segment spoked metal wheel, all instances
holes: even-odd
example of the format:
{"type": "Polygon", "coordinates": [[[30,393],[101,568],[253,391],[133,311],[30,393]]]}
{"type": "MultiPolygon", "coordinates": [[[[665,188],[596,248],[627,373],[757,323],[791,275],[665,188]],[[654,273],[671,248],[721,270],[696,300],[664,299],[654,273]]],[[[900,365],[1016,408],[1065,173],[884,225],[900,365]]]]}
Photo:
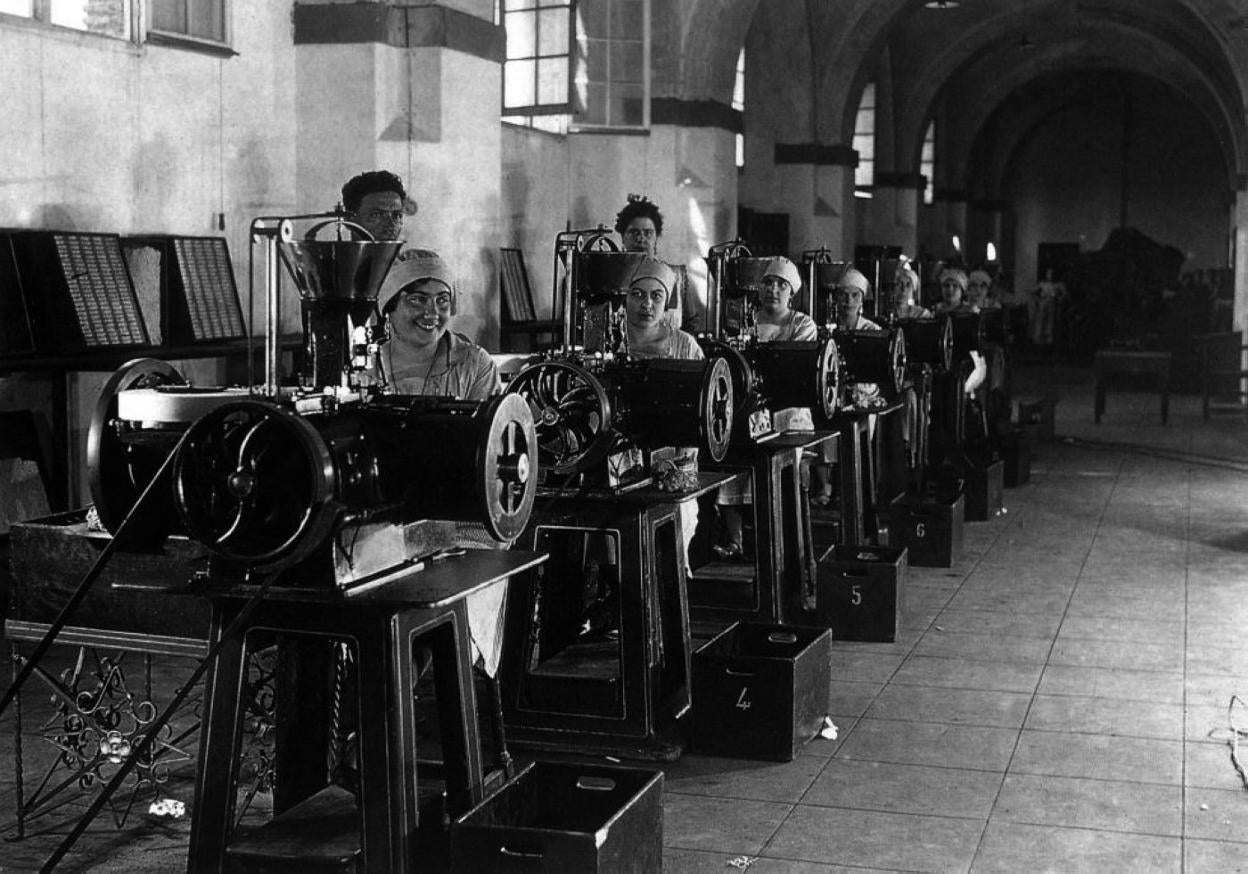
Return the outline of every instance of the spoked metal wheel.
{"type": "Polygon", "coordinates": [[[482,445],[478,469],[483,472],[484,499],[486,504],[487,525],[493,536],[501,540],[512,540],[522,532],[528,521],[536,494],[537,471],[534,463],[538,446],[534,419],[524,399],[517,395],[508,394],[491,401],[491,420],[487,436],[482,445]]]}
{"type": "MultiPolygon", "coordinates": [[[[166,361],[141,358],[127,362],[112,375],[102,389],[94,410],[89,428],[87,444],[88,481],[93,500],[102,523],[111,533],[115,533],[177,440],[178,432],[147,431],[118,420],[118,396],[124,390],[186,385],[184,377],[166,361]]],[[[139,528],[159,539],[169,532],[173,511],[168,492],[151,499],[141,521],[137,518],[131,529],[139,528]]]]}
{"type": "Polygon", "coordinates": [[[718,358],[708,361],[703,386],[701,410],[701,439],[713,462],[721,461],[726,454],[730,443],[734,417],[733,384],[727,361],[718,358]]]}
{"type": "Polygon", "coordinates": [[[262,568],[291,563],[305,558],[328,534],[335,515],[331,502],[334,479],[332,459],[322,439],[307,421],[266,402],[249,400],[227,404],[209,413],[193,424],[174,462],[174,488],[178,509],[189,535],[223,557],[262,568]]]}
{"type": "Polygon", "coordinates": [[[830,338],[822,342],[818,364],[817,385],[819,404],[817,411],[827,418],[831,417],[839,410],[841,391],[841,379],[840,358],[835,341],[830,338]]]}
{"type": "Polygon", "coordinates": [[[611,403],[601,382],[588,370],[570,362],[548,361],[533,365],[520,372],[509,384],[508,393],[517,395],[528,404],[534,421],[539,463],[542,469],[564,476],[585,471],[606,458],[613,441],[611,403]]]}

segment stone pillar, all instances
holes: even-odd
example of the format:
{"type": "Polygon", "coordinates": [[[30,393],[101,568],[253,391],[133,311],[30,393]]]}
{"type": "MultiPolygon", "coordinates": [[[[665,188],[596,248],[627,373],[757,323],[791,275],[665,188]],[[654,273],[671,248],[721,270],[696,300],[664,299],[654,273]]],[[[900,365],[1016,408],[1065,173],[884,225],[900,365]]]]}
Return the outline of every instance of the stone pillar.
{"type": "Polygon", "coordinates": [[[937,258],[943,258],[952,253],[951,240],[954,235],[958,236],[965,254],[967,239],[968,198],[967,192],[960,189],[944,189],[938,188],[934,190],[933,219],[931,226],[927,228],[921,243],[925,246],[931,255],[937,258]]]}
{"type": "Polygon", "coordinates": [[[650,189],[660,200],[664,216],[664,231],[659,254],[666,261],[688,267],[690,284],[686,291],[684,326],[691,331],[703,328],[707,271],[705,258],[711,246],[737,237],[738,176],[735,158],[737,134],[742,130],[742,113],[719,101],[664,97],[651,100],[651,126],[648,164],[657,177],[650,189]]]}
{"type": "Polygon", "coordinates": [[[339,200],[341,184],[364,170],[387,169],[400,175],[420,210],[404,224],[407,244],[439,251],[451,267],[461,294],[455,328],[490,348],[497,348],[499,309],[498,255],[501,182],[500,123],[501,65],[504,55],[504,33],[492,20],[492,5],[482,0],[464,0],[408,6],[385,3],[330,3],[304,0],[295,4],[297,134],[294,152],[299,209],[311,212],[330,208],[339,200]]]}
{"type": "Polygon", "coordinates": [[[791,257],[798,258],[804,250],[828,247],[836,258],[852,258],[855,232],[854,169],[857,165],[857,152],[848,146],[811,143],[777,143],[774,148],[776,198],[789,206],[791,257]]]}
{"type": "Polygon", "coordinates": [[[911,257],[916,255],[918,240],[918,208],[926,178],[920,174],[891,172],[876,172],[874,181],[872,202],[869,210],[871,225],[860,233],[861,241],[872,245],[899,246],[903,252],[911,257]]]}
{"type": "Polygon", "coordinates": [[[1234,213],[1232,223],[1234,238],[1234,255],[1233,272],[1234,294],[1233,323],[1234,329],[1248,333],[1248,191],[1242,183],[1234,194],[1234,213]]]}
{"type": "Polygon", "coordinates": [[[975,200],[968,203],[966,254],[968,264],[973,266],[986,261],[986,246],[988,242],[994,243],[998,250],[998,260],[1003,258],[1003,241],[1005,226],[1004,217],[1009,211],[1009,203],[1001,200],[975,200]]]}

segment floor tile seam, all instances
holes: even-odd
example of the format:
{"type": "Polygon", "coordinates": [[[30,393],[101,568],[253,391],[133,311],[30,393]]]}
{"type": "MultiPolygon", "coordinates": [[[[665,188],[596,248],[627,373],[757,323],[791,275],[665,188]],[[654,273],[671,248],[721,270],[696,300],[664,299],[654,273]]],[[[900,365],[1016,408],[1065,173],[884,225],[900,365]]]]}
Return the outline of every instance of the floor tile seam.
{"type": "MultiPolygon", "coordinates": [[[[1187,468],[1186,497],[1187,511],[1185,517],[1185,542],[1182,609],[1183,621],[1182,673],[1183,677],[1182,706],[1184,717],[1182,730],[1183,744],[1180,764],[1181,772],[1180,822],[1181,835],[1186,840],[1188,823],[1187,748],[1188,709],[1189,645],[1190,641],[1188,625],[1191,598],[1189,572],[1192,555],[1192,500],[1193,484],[1192,469],[1190,464],[1187,468]]],[[[1182,852],[1180,860],[1180,874],[1187,871],[1187,852],[1182,852]]]]}
{"type": "MultiPolygon", "coordinates": [[[[665,780],[664,791],[664,797],[672,796],[688,799],[712,799],[726,801],[747,802],[791,806],[801,803],[800,801],[763,798],[738,794],[718,794],[707,791],[697,792],[670,788],[665,780]]],[[[809,790],[802,790],[804,794],[809,790]]],[[[817,779],[817,776],[811,780],[817,779]]]]}
{"type": "Polygon", "coordinates": [[[852,804],[822,803],[803,801],[799,806],[807,808],[816,808],[822,810],[843,810],[891,814],[964,822],[981,822],[986,824],[987,815],[959,815],[947,813],[922,812],[910,810],[902,810],[878,806],[861,806],[852,804]]]}
{"type": "Polygon", "coordinates": [[[1182,840],[1185,836],[1181,833],[1163,833],[1136,829],[1116,828],[1105,826],[1072,825],[1061,823],[1043,822],[1021,819],[998,819],[996,822],[1037,827],[1069,829],[1086,832],[1109,833],[1120,835],[1135,835],[1141,837],[1149,837],[1182,840]]]}
{"type": "MultiPolygon", "coordinates": [[[[965,772],[971,772],[977,774],[999,774],[1003,775],[1008,772],[992,768],[976,767],[969,765],[952,765],[936,763],[905,761],[895,761],[887,759],[863,758],[859,757],[851,758],[838,758],[835,754],[830,761],[869,764],[879,764],[906,767],[922,768],[942,771],[965,772]]],[[[824,771],[828,770],[825,766],[824,771]]]]}
{"type": "Polygon", "coordinates": [[[961,771],[971,771],[1003,775],[1009,772],[1003,769],[965,765],[954,766],[925,761],[903,760],[887,758],[876,758],[861,756],[841,756],[839,751],[831,759],[838,761],[847,761],[873,763],[892,765],[925,767],[961,771]]]}
{"type": "Polygon", "coordinates": [[[762,851],[757,858],[778,861],[804,863],[869,872],[881,872],[881,874],[924,874],[924,869],[890,868],[884,868],[858,865],[847,862],[833,862],[821,861],[794,855],[770,855],[762,851]]]}
{"type": "Polygon", "coordinates": [[[925,688],[935,690],[1007,693],[1024,695],[1029,694],[1024,688],[1011,688],[991,687],[980,685],[971,686],[965,685],[955,685],[912,682],[904,680],[891,681],[888,685],[925,688]]]}
{"type": "Polygon", "coordinates": [[[1036,728],[1024,726],[1023,731],[1047,734],[1066,734],[1073,735],[1103,737],[1111,739],[1117,739],[1126,738],[1159,741],[1178,744],[1186,739],[1171,736],[1159,738],[1151,736],[1118,734],[1112,734],[1104,732],[1075,730],[1069,729],[1056,729],[1036,728]]]}
{"type": "MultiPolygon", "coordinates": [[[[762,859],[788,862],[809,863],[819,865],[834,865],[838,868],[842,868],[864,872],[879,872],[879,874],[923,874],[917,869],[883,868],[858,865],[847,863],[834,863],[820,862],[795,856],[769,855],[760,852],[754,859],[762,859]]],[[[685,847],[669,844],[664,841],[664,849],[668,848],[717,856],[737,857],[743,854],[727,853],[721,850],[714,850],[701,847],[685,847]]],[[[730,863],[725,863],[726,868],[730,863]]]]}
{"type": "Polygon", "coordinates": [[[967,654],[936,651],[915,652],[918,657],[955,661],[970,662],[976,664],[998,664],[1016,666],[1027,666],[1040,665],[1045,663],[1036,658],[1030,659],[1009,658],[1002,656],[994,656],[985,654],[971,653],[967,654]]]}
{"type": "Polygon", "coordinates": [[[1118,697],[1102,695],[1094,695],[1075,693],[1043,691],[1037,694],[1050,697],[1073,698],[1084,698],[1109,702],[1120,702],[1126,704],[1157,704],[1182,707],[1181,701],[1165,700],[1160,700],[1152,698],[1130,697],[1118,697]]]}
{"type": "Polygon", "coordinates": [[[1158,668],[1150,667],[1125,667],[1121,665],[1096,663],[1077,662],[1051,661],[1046,662],[1046,667],[1063,668],[1087,668],[1103,670],[1130,670],[1138,673],[1145,674],[1179,677],[1183,676],[1183,671],[1179,669],[1158,668]]]}
{"type": "MultiPolygon", "coordinates": [[[[1025,725],[1035,704],[1048,662],[1057,644],[1057,639],[1078,588],[1078,580],[1087,564],[1094,548],[1107,511],[1122,475],[1125,460],[1119,456],[1113,476],[1113,481],[1106,491],[1096,518],[1096,523],[1083,555],[1075,584],[1067,598],[1049,647],[1048,654],[1031,690],[1031,694],[1023,715],[1023,724],[1025,725]]],[[[985,849],[985,842],[988,826],[997,810],[1005,783],[1004,776],[990,806],[988,821],[981,833],[969,866],[973,870],[985,849]]],[[[1009,773],[1017,755],[1023,736],[1023,728],[1017,732],[1006,763],[1005,774],[1009,773]]]]}
{"type": "Polygon", "coordinates": [[[966,722],[932,719],[871,716],[865,712],[861,719],[871,719],[879,721],[892,721],[925,725],[940,725],[971,728],[985,728],[1009,730],[1022,730],[1022,726],[1004,725],[997,723],[975,722],[966,722]]]}

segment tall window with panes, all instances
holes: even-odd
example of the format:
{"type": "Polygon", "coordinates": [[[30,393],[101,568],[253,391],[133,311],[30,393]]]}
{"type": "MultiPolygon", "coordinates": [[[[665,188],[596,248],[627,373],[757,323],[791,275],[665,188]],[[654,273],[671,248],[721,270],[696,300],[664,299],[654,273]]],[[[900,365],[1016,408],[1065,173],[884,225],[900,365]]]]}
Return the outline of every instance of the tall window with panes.
{"type": "Polygon", "coordinates": [[[855,195],[861,197],[871,197],[874,180],[874,167],[876,90],[875,83],[869,83],[864,86],[856,117],[853,146],[858,155],[858,163],[855,173],[855,195]]]}
{"type": "Polygon", "coordinates": [[[649,46],[650,0],[577,0],[577,68],[575,78],[578,108],[575,124],[585,127],[644,128],[649,126],[649,46]]]}
{"type": "Polygon", "coordinates": [[[925,133],[922,146],[920,160],[920,172],[925,178],[925,185],[923,195],[923,204],[933,204],[934,196],[935,156],[935,121],[933,120],[928,126],[925,133]]]}
{"type": "Polygon", "coordinates": [[[649,126],[649,56],[650,0],[502,0],[501,11],[507,38],[502,115],[503,121],[560,132],[573,128],[644,128],[649,126]]]}
{"type": "Polygon", "coordinates": [[[227,39],[226,22],[226,0],[0,0],[0,14],[28,18],[50,25],[127,40],[136,40],[135,15],[146,16],[148,40],[168,38],[224,45],[227,39]]]}
{"type": "Polygon", "coordinates": [[[506,55],[504,70],[502,115],[504,121],[561,133],[566,131],[572,109],[571,98],[572,19],[574,6],[570,0],[504,0],[502,10],[506,39],[506,55]]]}

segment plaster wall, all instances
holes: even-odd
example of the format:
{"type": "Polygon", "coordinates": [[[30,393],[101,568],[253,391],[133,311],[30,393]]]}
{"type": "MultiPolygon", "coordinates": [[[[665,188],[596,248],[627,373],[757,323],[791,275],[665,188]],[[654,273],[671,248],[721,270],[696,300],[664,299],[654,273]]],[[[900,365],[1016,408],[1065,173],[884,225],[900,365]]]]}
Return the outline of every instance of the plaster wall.
{"type": "Polygon", "coordinates": [[[701,298],[705,274],[704,256],[710,245],[732,238],[735,233],[736,174],[733,133],[716,128],[654,125],[648,134],[616,133],[575,133],[559,136],[503,125],[504,155],[500,239],[523,250],[538,315],[550,313],[553,283],[553,248],[555,235],[566,228],[588,229],[603,225],[610,229],[629,194],[644,194],[658,205],[664,217],[664,230],[657,254],[666,261],[689,266],[695,297],[701,298]]]}
{"type": "MultiPolygon", "coordinates": [[[[0,135],[0,227],[45,228],[122,233],[152,232],[226,236],[241,292],[246,290],[247,224],[251,215],[293,205],[295,180],[291,151],[295,136],[293,69],[289,8],[282,4],[236,4],[233,12],[234,56],[225,58],[189,50],[133,43],[6,18],[0,19],[0,135]]],[[[83,450],[90,413],[107,374],[80,374],[70,379],[71,477],[82,495],[83,450]]],[[[0,376],[0,408],[29,408],[50,418],[50,388],[45,374],[0,376]]],[[[220,363],[214,361],[173,362],[193,381],[212,383],[220,380],[220,363]]]]}

